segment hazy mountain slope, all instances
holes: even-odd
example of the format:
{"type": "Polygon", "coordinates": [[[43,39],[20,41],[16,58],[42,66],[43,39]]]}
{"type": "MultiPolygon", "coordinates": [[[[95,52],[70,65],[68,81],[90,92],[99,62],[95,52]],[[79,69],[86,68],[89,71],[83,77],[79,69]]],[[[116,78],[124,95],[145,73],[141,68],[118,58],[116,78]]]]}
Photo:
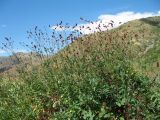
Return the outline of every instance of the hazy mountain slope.
{"type": "Polygon", "coordinates": [[[18,64],[18,60],[15,60],[17,59],[12,57],[14,56],[10,56],[8,57],[0,57],[0,72],[2,72],[6,71],[10,69],[15,65],[18,64]]]}
{"type": "Polygon", "coordinates": [[[34,53],[25,53],[19,52],[17,53],[16,53],[13,55],[6,57],[0,57],[0,73],[2,74],[6,73],[4,74],[8,73],[7,74],[12,76],[13,77],[17,75],[17,68],[21,68],[24,67],[29,69],[33,64],[35,66],[41,63],[40,61],[41,61],[39,57],[40,56],[38,56],[34,53]]]}

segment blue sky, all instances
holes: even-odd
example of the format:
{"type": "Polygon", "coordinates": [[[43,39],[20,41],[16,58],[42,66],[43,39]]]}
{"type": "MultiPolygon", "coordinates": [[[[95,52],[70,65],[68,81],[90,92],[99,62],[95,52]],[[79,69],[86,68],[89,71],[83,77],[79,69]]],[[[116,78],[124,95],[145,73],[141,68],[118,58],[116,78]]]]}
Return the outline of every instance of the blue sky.
{"type": "MultiPolygon", "coordinates": [[[[144,13],[146,12],[155,14],[159,12],[160,10],[160,1],[158,0],[0,0],[0,45],[2,41],[3,43],[4,37],[12,37],[13,40],[15,40],[15,46],[19,49],[23,49],[18,43],[24,41],[22,42],[26,42],[26,31],[35,27],[36,26],[42,27],[50,25],[54,25],[60,21],[69,22],[70,24],[75,23],[79,23],[80,21],[79,17],[82,17],[95,21],[101,16],[104,16],[109,14],[112,15],[127,11],[131,11],[137,13],[144,13]]],[[[0,50],[0,55],[5,55],[5,53],[1,51],[0,50]]]]}

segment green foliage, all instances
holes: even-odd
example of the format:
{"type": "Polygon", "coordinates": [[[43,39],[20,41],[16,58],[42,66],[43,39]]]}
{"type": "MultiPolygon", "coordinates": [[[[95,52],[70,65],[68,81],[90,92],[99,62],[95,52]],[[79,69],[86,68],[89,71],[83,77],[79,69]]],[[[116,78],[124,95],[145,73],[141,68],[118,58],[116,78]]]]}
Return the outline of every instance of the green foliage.
{"type": "MultiPolygon", "coordinates": [[[[114,69],[105,69],[98,64],[108,64],[108,62],[103,61],[106,63],[97,63],[94,70],[99,69],[98,75],[95,71],[85,71],[85,66],[82,67],[83,73],[81,70],[81,79],[79,80],[77,76],[75,80],[72,76],[64,76],[68,78],[62,78],[64,83],[61,85],[63,89],[59,89],[58,91],[61,97],[60,100],[60,112],[54,113],[58,119],[65,119],[69,118],[74,119],[104,119],[108,118],[109,119],[114,118],[134,119],[147,118],[149,115],[156,116],[156,113],[152,113],[149,109],[151,109],[146,105],[150,105],[151,99],[149,102],[148,100],[152,94],[150,90],[150,85],[149,78],[139,75],[126,63],[118,66],[114,69]]],[[[159,109],[154,106],[153,108],[155,111],[155,107],[159,112],[159,109]]],[[[71,71],[66,71],[69,72],[71,71]]],[[[158,100],[158,95],[157,98],[158,100]]]]}

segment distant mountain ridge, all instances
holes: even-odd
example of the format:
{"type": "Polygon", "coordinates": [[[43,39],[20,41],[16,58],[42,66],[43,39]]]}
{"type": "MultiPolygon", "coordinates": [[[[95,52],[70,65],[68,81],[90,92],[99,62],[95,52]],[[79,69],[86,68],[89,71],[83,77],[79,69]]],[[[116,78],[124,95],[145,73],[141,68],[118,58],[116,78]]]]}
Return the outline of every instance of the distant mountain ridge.
{"type": "Polygon", "coordinates": [[[34,61],[33,60],[35,61],[38,60],[38,55],[37,57],[36,53],[27,53],[20,52],[16,53],[14,55],[8,56],[0,56],[0,73],[2,73],[9,70],[9,69],[13,68],[17,65],[26,63],[30,61],[30,60],[34,61]]]}
{"type": "Polygon", "coordinates": [[[10,57],[0,57],[0,73],[10,69],[12,67],[16,64],[16,61],[14,60],[10,57]]]}

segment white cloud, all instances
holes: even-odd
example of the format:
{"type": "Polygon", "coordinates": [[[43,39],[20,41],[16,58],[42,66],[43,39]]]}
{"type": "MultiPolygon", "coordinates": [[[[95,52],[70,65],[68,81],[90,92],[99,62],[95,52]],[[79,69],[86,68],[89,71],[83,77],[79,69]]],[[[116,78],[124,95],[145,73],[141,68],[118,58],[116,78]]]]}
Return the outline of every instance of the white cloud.
{"type": "Polygon", "coordinates": [[[121,25],[122,24],[132,20],[143,18],[154,16],[158,16],[160,15],[160,11],[156,13],[148,12],[140,13],[140,12],[124,11],[126,12],[121,12],[114,15],[110,14],[107,14],[101,15],[98,17],[98,21],[96,22],[93,23],[95,24],[85,24],[85,26],[88,26],[93,29],[92,31],[89,31],[84,29],[83,32],[84,33],[86,34],[93,33],[94,30],[96,33],[97,30],[94,28],[97,27],[100,23],[101,29],[102,31],[106,31],[104,30],[115,28],[121,25]],[[112,26],[108,24],[111,23],[112,23],[111,21],[113,21],[113,23],[113,27],[110,27],[112,26]],[[104,25],[108,26],[107,28],[102,26],[104,25]]]}
{"type": "Polygon", "coordinates": [[[57,26],[52,26],[51,29],[53,29],[57,31],[61,31],[69,29],[69,28],[64,27],[66,26],[60,25],[55,25],[57,26]]]}
{"type": "Polygon", "coordinates": [[[0,54],[3,54],[7,52],[3,50],[0,50],[0,54]]]}
{"type": "Polygon", "coordinates": [[[6,28],[8,26],[4,24],[1,25],[2,28],[6,28]]]}
{"type": "Polygon", "coordinates": [[[97,21],[90,23],[82,24],[78,24],[75,28],[71,29],[72,28],[66,28],[63,26],[53,26],[52,29],[56,28],[56,31],[71,30],[78,30],[82,32],[84,34],[89,34],[94,32],[103,31],[110,29],[115,28],[121,25],[122,24],[132,20],[143,18],[154,16],[160,16],[160,11],[156,12],[157,13],[151,12],[142,12],[144,13],[139,12],[127,11],[123,11],[125,12],[121,12],[116,14],[104,14],[99,16],[97,21]],[[100,29],[100,30],[98,29],[99,27],[100,29]]]}
{"type": "Polygon", "coordinates": [[[24,49],[18,49],[13,51],[16,53],[19,52],[27,53],[28,51],[24,49]]]}
{"type": "Polygon", "coordinates": [[[124,23],[132,20],[143,18],[154,16],[158,15],[158,13],[152,13],[148,12],[142,13],[137,13],[129,11],[127,12],[123,12],[113,15],[102,15],[98,17],[100,20],[104,21],[113,20],[114,21],[116,26],[119,25],[116,23],[120,22],[124,23]]]}

